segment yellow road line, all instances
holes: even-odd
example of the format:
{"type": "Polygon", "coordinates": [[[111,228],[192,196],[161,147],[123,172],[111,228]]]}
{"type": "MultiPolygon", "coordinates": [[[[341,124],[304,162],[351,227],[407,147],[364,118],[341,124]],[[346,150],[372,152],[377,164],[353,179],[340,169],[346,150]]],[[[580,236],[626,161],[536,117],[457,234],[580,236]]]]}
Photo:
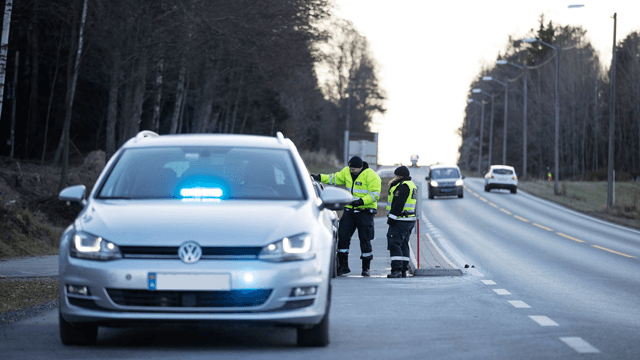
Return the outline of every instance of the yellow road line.
{"type": "Polygon", "coordinates": [[[622,253],[609,249],[596,245],[590,245],[595,248],[596,248],[609,252],[626,257],[631,258],[636,258],[635,256],[629,255],[622,253]]]}
{"type": "Polygon", "coordinates": [[[533,225],[548,231],[553,231],[553,229],[547,227],[536,223],[532,223],[533,225]]]}
{"type": "Polygon", "coordinates": [[[474,196],[478,197],[480,196],[476,193],[473,193],[474,196]]]}
{"type": "Polygon", "coordinates": [[[572,240],[577,242],[584,243],[584,241],[570,236],[559,232],[555,233],[557,234],[568,239],[572,240]]]}
{"type": "Polygon", "coordinates": [[[504,212],[509,215],[511,215],[513,214],[505,209],[501,208],[500,210],[504,212]]]}
{"type": "Polygon", "coordinates": [[[487,202],[489,201],[484,198],[480,197],[480,201],[481,200],[485,202],[487,202]]]}
{"type": "Polygon", "coordinates": [[[514,217],[520,220],[529,223],[527,222],[531,222],[529,220],[521,217],[517,215],[514,215],[514,217]]]}
{"type": "Polygon", "coordinates": [[[489,205],[495,208],[496,208],[500,207],[496,205],[496,204],[489,202],[489,205]]]}

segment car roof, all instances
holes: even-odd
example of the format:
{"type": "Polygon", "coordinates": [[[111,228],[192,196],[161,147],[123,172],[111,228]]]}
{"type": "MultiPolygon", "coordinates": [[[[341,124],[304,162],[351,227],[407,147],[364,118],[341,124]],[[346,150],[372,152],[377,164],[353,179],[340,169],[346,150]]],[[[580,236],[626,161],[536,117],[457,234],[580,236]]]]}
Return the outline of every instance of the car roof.
{"type": "Polygon", "coordinates": [[[491,165],[491,168],[494,169],[508,169],[513,170],[515,169],[511,166],[503,165],[491,165]]]}
{"type": "Polygon", "coordinates": [[[171,146],[235,146],[261,148],[286,149],[291,148],[292,144],[290,140],[284,138],[279,132],[277,137],[272,137],[256,135],[220,134],[190,134],[168,135],[158,135],[149,131],[144,131],[139,133],[136,137],[130,139],[123,147],[128,148],[171,146]]]}
{"type": "Polygon", "coordinates": [[[454,168],[458,169],[460,168],[456,165],[448,165],[440,164],[438,165],[431,165],[430,168],[431,169],[450,168],[454,168]]]}

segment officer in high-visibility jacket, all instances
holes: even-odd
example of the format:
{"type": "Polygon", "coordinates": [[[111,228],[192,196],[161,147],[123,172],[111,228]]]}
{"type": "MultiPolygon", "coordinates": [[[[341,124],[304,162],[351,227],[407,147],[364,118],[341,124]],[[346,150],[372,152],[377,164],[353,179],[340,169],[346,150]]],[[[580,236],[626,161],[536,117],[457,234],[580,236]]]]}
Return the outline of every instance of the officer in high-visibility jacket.
{"type": "Polygon", "coordinates": [[[389,227],[387,234],[388,245],[387,249],[390,250],[391,262],[391,273],[386,276],[389,278],[395,278],[406,277],[407,272],[410,259],[409,238],[416,221],[416,205],[418,197],[418,190],[415,184],[411,180],[409,169],[405,166],[399,166],[394,172],[395,177],[390,181],[389,185],[388,202],[386,207],[389,227]]]}
{"type": "Polygon", "coordinates": [[[377,202],[380,196],[381,186],[381,180],[378,174],[369,167],[368,163],[363,161],[360,157],[354,156],[348,161],[348,166],[336,173],[330,174],[310,174],[317,181],[332,185],[344,185],[353,194],[353,201],[345,207],[339,223],[338,236],[338,264],[337,275],[343,275],[351,272],[348,263],[349,248],[352,237],[357,227],[360,243],[362,266],[362,276],[370,276],[370,264],[373,257],[371,242],[374,238],[374,218],[377,211],[377,202]]]}

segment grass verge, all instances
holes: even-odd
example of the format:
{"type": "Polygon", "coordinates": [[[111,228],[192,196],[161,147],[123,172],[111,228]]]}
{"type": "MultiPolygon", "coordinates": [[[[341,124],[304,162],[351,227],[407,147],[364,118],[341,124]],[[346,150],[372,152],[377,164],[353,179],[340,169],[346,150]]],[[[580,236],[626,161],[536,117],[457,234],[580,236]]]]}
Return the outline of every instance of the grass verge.
{"type": "Polygon", "coordinates": [[[559,183],[560,189],[560,195],[554,195],[554,182],[535,180],[533,181],[520,181],[518,185],[519,189],[531,194],[562,205],[580,212],[614,223],[634,228],[640,229],[640,183],[634,182],[616,182],[615,191],[615,203],[613,209],[607,209],[607,182],[563,181],[559,183]]]}

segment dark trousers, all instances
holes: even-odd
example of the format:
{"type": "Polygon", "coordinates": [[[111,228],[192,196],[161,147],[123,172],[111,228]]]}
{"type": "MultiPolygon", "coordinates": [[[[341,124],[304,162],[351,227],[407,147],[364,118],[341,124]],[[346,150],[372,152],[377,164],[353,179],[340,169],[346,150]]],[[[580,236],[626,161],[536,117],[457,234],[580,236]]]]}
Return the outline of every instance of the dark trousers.
{"type": "Polygon", "coordinates": [[[391,271],[407,271],[410,259],[409,240],[411,232],[415,224],[415,221],[397,221],[392,225],[390,225],[387,234],[388,245],[387,249],[390,250],[391,262],[391,271]]]}
{"type": "Polygon", "coordinates": [[[369,260],[373,259],[371,242],[374,238],[374,214],[364,211],[357,212],[349,211],[345,209],[340,220],[339,225],[338,251],[343,253],[348,252],[352,236],[357,228],[360,242],[361,256],[360,258],[369,260]]]}

